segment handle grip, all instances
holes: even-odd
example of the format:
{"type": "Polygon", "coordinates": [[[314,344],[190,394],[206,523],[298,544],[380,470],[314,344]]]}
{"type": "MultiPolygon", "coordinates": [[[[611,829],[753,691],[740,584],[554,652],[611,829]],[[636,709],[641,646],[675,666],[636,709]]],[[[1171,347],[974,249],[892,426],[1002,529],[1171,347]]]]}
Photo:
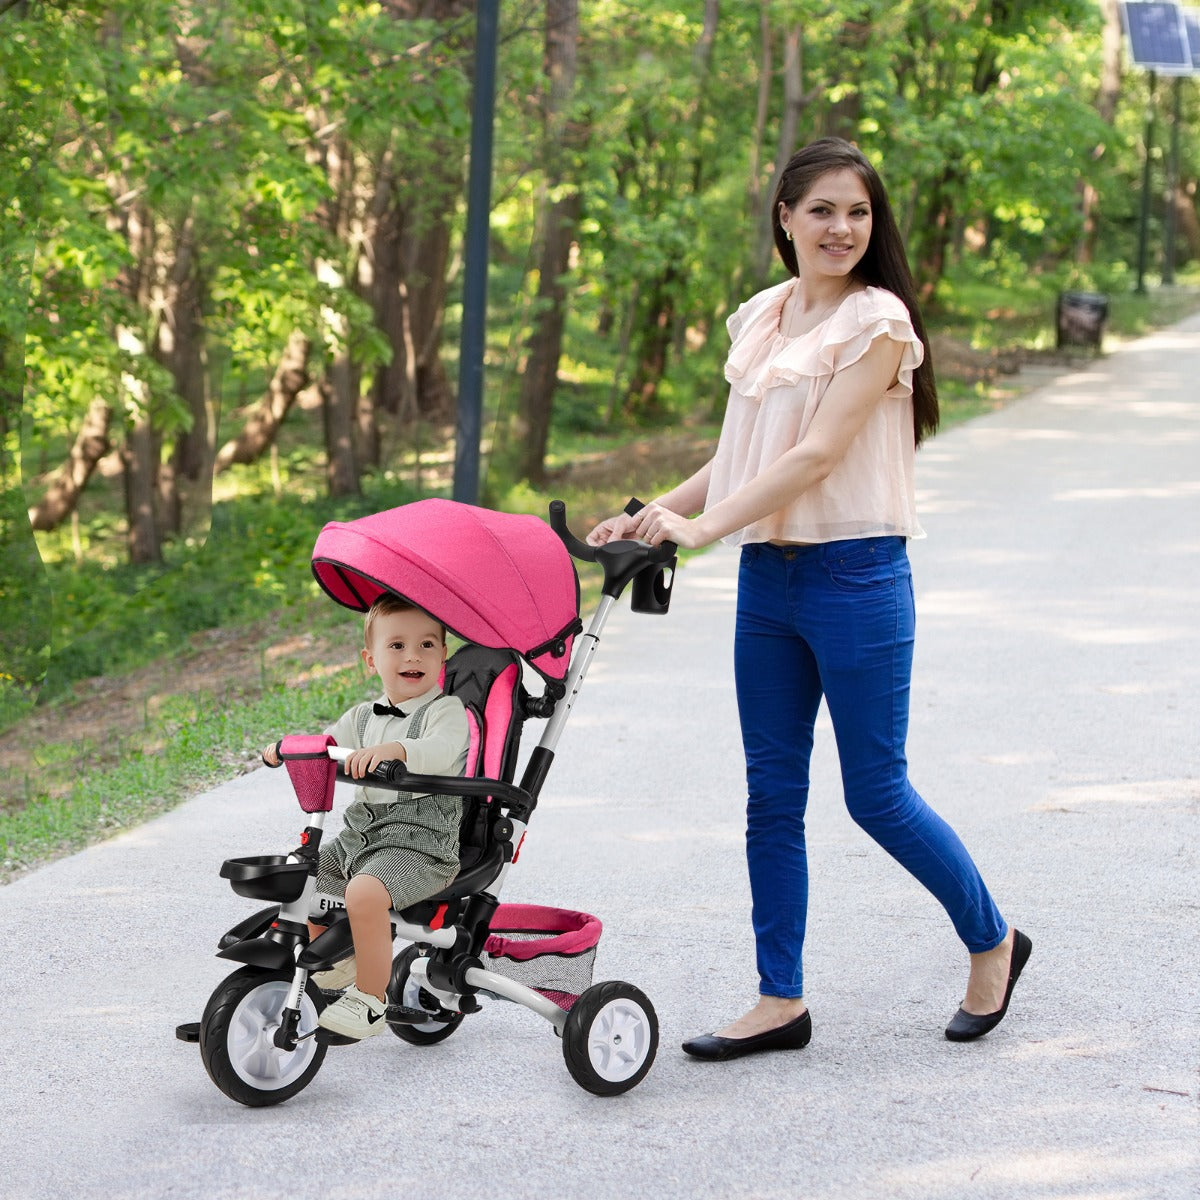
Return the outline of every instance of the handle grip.
{"type": "Polygon", "coordinates": [[[388,783],[396,783],[403,779],[408,770],[406,762],[398,759],[381,763],[361,779],[354,779],[343,770],[345,761],[353,751],[353,748],[332,745],[327,748],[328,757],[339,764],[339,778],[362,785],[372,779],[388,783]]]}
{"type": "Polygon", "coordinates": [[[571,556],[582,561],[592,562],[596,561],[594,548],[577,538],[568,527],[566,517],[566,503],[561,500],[552,500],[549,507],[549,522],[551,527],[563,542],[571,556]]]}
{"type": "MultiPolygon", "coordinates": [[[[651,547],[647,560],[649,562],[658,563],[667,561],[676,555],[678,548],[676,543],[665,541],[657,547],[651,547]]],[[[632,496],[623,510],[628,516],[633,516],[645,508],[645,503],[632,496]]],[[[648,545],[648,543],[639,542],[639,544],[648,545]]]]}

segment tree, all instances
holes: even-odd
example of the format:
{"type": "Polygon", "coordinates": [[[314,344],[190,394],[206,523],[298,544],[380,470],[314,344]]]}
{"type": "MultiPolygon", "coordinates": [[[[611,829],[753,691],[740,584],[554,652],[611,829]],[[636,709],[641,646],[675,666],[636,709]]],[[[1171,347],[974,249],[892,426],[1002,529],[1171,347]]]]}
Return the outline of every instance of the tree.
{"type": "Polygon", "coordinates": [[[46,171],[61,103],[61,68],[70,46],[59,13],[12,3],[0,10],[0,253],[6,269],[0,274],[0,585],[0,724],[18,718],[34,703],[46,671],[52,640],[53,597],[27,514],[19,446],[23,403],[24,347],[31,279],[31,261],[40,217],[46,171]]]}
{"type": "Polygon", "coordinates": [[[566,291],[564,284],[581,210],[582,194],[572,150],[579,148],[587,132],[580,122],[572,121],[570,111],[577,74],[576,62],[579,34],[578,0],[546,0],[544,71],[546,76],[543,127],[543,177],[537,224],[539,232],[538,282],[533,325],[521,381],[517,431],[521,457],[518,469],[522,477],[540,484],[545,481],[545,457],[565,321],[566,291]]]}

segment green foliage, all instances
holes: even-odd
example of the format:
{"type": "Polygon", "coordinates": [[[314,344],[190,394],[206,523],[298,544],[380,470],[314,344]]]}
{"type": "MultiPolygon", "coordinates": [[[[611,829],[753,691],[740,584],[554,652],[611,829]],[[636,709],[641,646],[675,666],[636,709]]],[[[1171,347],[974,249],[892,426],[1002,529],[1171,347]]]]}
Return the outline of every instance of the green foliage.
{"type": "Polygon", "coordinates": [[[4,562],[0,576],[0,730],[25,715],[37,698],[50,653],[51,623],[48,580],[25,515],[22,493],[16,487],[0,491],[0,561],[4,562]]]}
{"type": "Polygon", "coordinates": [[[311,574],[310,558],[317,531],[329,520],[347,520],[417,498],[408,487],[382,476],[371,480],[363,496],[333,501],[319,494],[307,501],[294,494],[277,498],[270,494],[249,495],[214,505],[210,531],[202,547],[183,543],[169,547],[166,565],[155,569],[63,557],[46,563],[46,584],[53,599],[53,651],[49,655],[43,700],[53,699],[81,681],[102,674],[118,674],[183,649],[190,634],[216,627],[247,624],[271,614],[279,629],[299,628],[317,620],[335,621],[340,609],[313,605],[320,592],[311,574]]]}
{"type": "MultiPolygon", "coordinates": [[[[39,536],[43,569],[19,520],[96,397],[113,406],[115,449],[130,418],[149,413],[164,462],[193,417],[160,349],[162,294],[181,259],[195,266],[212,414],[224,439],[273,373],[286,338],[298,328],[312,340],[311,376],[346,350],[365,390],[394,344],[377,325],[349,214],[368,188],[388,189],[409,223],[393,236],[409,240],[449,212],[450,280],[439,312],[440,364],[453,373],[474,18],[404,20],[392,5],[325,0],[251,0],[236,6],[153,0],[18,5],[0,14],[0,303],[0,453],[4,532],[2,706],[15,713],[36,691],[51,645],[49,695],[101,669],[134,664],[204,627],[299,603],[312,592],[303,560],[319,522],[341,509],[322,500],[323,437],[317,422],[286,425],[280,449],[286,498],[277,498],[265,463],[220,477],[213,494],[190,495],[183,528],[156,569],[121,567],[125,499],[112,471],[95,474],[79,507],[79,528],[39,536]]],[[[551,424],[550,468],[570,460],[589,439],[719,419],[725,317],[758,278],[755,247],[782,125],[785,34],[797,33],[803,63],[799,142],[831,130],[853,135],[883,171],[916,262],[926,265],[935,230],[949,238],[929,312],[933,324],[980,347],[1049,344],[1055,292],[1088,287],[1114,295],[1113,322],[1143,320],[1130,300],[1149,79],[1129,72],[1112,127],[1094,112],[1101,67],[1101,7],[1092,0],[1040,0],[1020,4],[863,0],[849,8],[799,0],[722,6],[708,64],[702,68],[703,7],[642,0],[597,0],[580,8],[579,76],[569,151],[584,207],[568,284],[567,325],[551,424]],[[628,386],[654,340],[669,342],[653,406],[628,402],[628,386]],[[760,145],[754,145],[763,12],[772,56],[760,145]],[[1091,261],[1080,256],[1084,187],[1097,196],[1091,261]]],[[[528,502],[504,471],[505,440],[533,318],[535,217],[545,178],[540,142],[544,10],[534,4],[502,6],[489,295],[487,429],[495,434],[487,488],[503,503],[528,502]]],[[[1194,183],[1200,168],[1200,101],[1193,87],[1183,93],[1182,175],[1194,183]]],[[[363,510],[414,495],[380,477],[364,480],[363,510]]],[[[435,437],[380,409],[385,438],[435,437]]],[[[1160,182],[1166,140],[1161,119],[1151,163],[1160,182]]],[[[1162,212],[1156,185],[1150,238],[1161,243],[1162,212]]],[[[441,284],[414,274],[406,288],[441,284]]]]}

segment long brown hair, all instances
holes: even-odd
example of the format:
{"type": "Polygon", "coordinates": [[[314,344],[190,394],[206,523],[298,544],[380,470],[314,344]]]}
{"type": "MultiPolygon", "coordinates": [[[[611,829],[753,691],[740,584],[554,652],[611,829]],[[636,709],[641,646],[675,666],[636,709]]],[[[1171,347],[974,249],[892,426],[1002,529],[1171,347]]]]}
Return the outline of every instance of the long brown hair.
{"type": "Polygon", "coordinates": [[[853,271],[856,278],[869,285],[885,289],[897,295],[908,310],[913,327],[925,349],[924,359],[913,375],[914,439],[917,446],[936,429],[939,418],[937,390],[929,343],[904,246],[884,184],[869,160],[852,144],[840,138],[828,137],[816,140],[794,154],[784,168],[775,193],[771,214],[774,239],[783,263],[793,277],[799,274],[794,244],[788,240],[780,220],[780,205],[790,210],[810,192],[818,178],[832,171],[853,170],[867,189],[872,213],[872,233],[866,252],[853,271]]]}

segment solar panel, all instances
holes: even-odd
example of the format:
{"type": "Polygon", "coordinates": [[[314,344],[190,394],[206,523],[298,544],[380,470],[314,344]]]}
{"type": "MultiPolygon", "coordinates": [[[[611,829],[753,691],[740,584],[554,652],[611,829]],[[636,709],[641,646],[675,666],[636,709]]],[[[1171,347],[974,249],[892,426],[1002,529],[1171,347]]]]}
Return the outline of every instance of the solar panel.
{"type": "Polygon", "coordinates": [[[1193,70],[1200,73],[1200,9],[1183,9],[1183,14],[1192,61],[1193,70]]]}
{"type": "Polygon", "coordinates": [[[1182,9],[1175,3],[1141,0],[1137,2],[1122,3],[1121,7],[1134,65],[1169,74],[1191,74],[1195,69],[1182,9]]]}

